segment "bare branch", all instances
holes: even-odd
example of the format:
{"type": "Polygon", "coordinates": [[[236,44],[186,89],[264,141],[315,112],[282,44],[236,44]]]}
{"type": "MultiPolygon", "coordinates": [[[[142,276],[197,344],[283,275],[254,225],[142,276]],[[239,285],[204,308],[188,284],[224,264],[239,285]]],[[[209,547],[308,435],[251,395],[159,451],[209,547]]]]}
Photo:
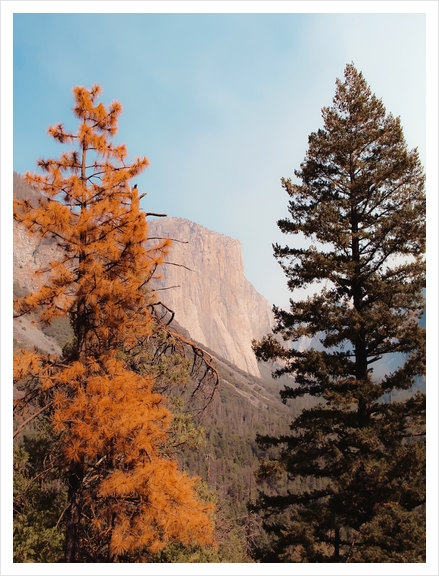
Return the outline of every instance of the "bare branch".
{"type": "Polygon", "coordinates": [[[188,244],[189,242],[190,241],[185,241],[174,238],[166,237],[148,237],[147,240],[168,240],[168,239],[172,241],[173,242],[184,243],[188,244]]]}
{"type": "Polygon", "coordinates": [[[169,265],[183,268],[191,272],[193,272],[195,271],[186,266],[181,264],[179,264],[172,262],[164,262],[163,265],[169,265]]]}
{"type": "Polygon", "coordinates": [[[181,286],[179,285],[174,285],[172,286],[160,288],[156,288],[155,290],[156,292],[159,291],[169,290],[175,288],[181,288],[181,286]]]}
{"type": "Polygon", "coordinates": [[[35,413],[22,423],[17,429],[13,435],[13,439],[14,438],[25,428],[25,426],[37,417],[43,412],[48,409],[51,405],[53,405],[54,401],[51,401],[45,406],[41,409],[35,413]]]}

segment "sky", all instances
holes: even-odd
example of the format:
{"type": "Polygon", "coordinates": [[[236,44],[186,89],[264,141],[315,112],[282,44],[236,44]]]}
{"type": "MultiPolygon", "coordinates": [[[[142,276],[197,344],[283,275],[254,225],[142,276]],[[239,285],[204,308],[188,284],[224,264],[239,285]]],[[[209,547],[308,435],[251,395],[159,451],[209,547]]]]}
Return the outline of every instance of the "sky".
{"type": "MultiPolygon", "coordinates": [[[[346,64],[352,61],[391,114],[400,117],[409,149],[418,147],[421,160],[426,167],[429,224],[430,286],[437,286],[437,2],[96,2],[11,2],[2,2],[2,261],[11,262],[12,247],[7,235],[11,196],[12,170],[19,173],[36,170],[37,157],[57,157],[68,148],[58,144],[47,135],[48,126],[61,122],[73,130],[77,124],[72,112],[74,86],[102,85],[102,103],[122,102],[123,110],[114,142],[128,145],[128,160],[147,155],[151,166],[135,179],[141,192],[148,192],[142,202],[144,210],[184,218],[241,241],[246,277],[269,302],[286,308],[290,295],[286,287],[286,280],[272,253],[272,243],[292,245],[295,239],[280,233],[275,222],[287,216],[288,196],[279,183],[282,177],[293,177],[305,156],[309,134],[322,127],[321,108],[332,104],[336,78],[342,78],[346,64]]],[[[10,276],[12,265],[2,269],[3,281],[10,276]]],[[[394,574],[409,574],[399,566],[394,574]]],[[[436,302],[428,309],[437,312],[436,302]]],[[[437,343],[437,325],[433,335],[437,343]]]]}
{"type": "Polygon", "coordinates": [[[331,105],[337,77],[342,79],[346,64],[352,61],[390,113],[400,116],[409,148],[418,147],[424,165],[426,158],[426,14],[299,14],[205,14],[91,14],[27,13],[13,15],[13,170],[19,173],[36,169],[37,157],[56,157],[67,148],[47,136],[48,125],[60,122],[73,129],[77,124],[72,112],[72,87],[79,85],[89,88],[96,82],[103,87],[102,103],[119,100],[124,107],[115,141],[127,144],[130,159],[146,155],[152,164],[136,180],[141,191],[149,193],[143,201],[143,209],[185,218],[217,232],[238,239],[242,245],[246,277],[271,304],[286,306],[289,296],[284,275],[272,254],[272,243],[293,243],[298,240],[280,233],[276,221],[287,216],[288,197],[280,183],[281,177],[292,177],[306,154],[308,135],[322,126],[321,107],[331,105]]]}

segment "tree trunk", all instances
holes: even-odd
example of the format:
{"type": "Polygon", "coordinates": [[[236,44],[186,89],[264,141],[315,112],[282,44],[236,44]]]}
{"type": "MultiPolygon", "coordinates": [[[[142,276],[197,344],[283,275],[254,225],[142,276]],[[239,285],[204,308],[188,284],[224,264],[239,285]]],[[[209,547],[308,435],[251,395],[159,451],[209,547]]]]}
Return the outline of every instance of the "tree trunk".
{"type": "Polygon", "coordinates": [[[335,528],[334,543],[334,562],[339,562],[340,560],[340,528],[335,528]]]}
{"type": "Polygon", "coordinates": [[[79,463],[72,466],[69,477],[69,489],[68,494],[69,506],[66,523],[65,542],[65,562],[70,563],[76,562],[76,553],[78,533],[78,528],[81,516],[82,500],[82,490],[83,468],[79,463]]]}
{"type": "MultiPolygon", "coordinates": [[[[366,338],[366,332],[361,318],[354,344],[355,354],[355,377],[359,386],[358,395],[359,395],[358,406],[358,424],[361,429],[369,424],[370,406],[366,399],[362,397],[361,387],[362,383],[366,384],[368,379],[368,370],[366,338]]],[[[352,245],[352,260],[355,265],[355,273],[352,284],[353,305],[355,309],[359,314],[360,318],[363,310],[363,300],[361,276],[360,247],[358,235],[358,218],[355,195],[352,199],[351,213],[352,245]]]]}

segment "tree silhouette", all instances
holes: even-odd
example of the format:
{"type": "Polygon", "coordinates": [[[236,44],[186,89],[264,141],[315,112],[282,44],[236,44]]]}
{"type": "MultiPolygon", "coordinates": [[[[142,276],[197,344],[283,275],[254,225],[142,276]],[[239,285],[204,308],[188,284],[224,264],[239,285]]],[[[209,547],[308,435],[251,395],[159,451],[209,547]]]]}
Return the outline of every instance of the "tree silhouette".
{"type": "MultiPolygon", "coordinates": [[[[37,401],[43,406],[37,411],[50,410],[53,432],[58,435],[56,463],[65,473],[68,484],[68,505],[59,521],[65,524],[65,562],[94,560],[80,551],[87,549],[90,556],[90,538],[100,549],[94,549],[94,557],[114,561],[125,561],[143,552],[158,552],[169,542],[205,545],[213,544],[212,506],[197,499],[194,490],[197,480],[179,471],[175,462],[167,455],[166,446],[171,415],[163,396],[154,391],[154,371],[141,370],[135,360],[146,342],[166,330],[169,338],[179,340],[155,311],[162,306],[147,285],[170,250],[170,242],[166,239],[146,248],[147,232],[146,214],[141,212],[138,186],[130,187],[129,182],[148,166],[147,158],[137,158],[129,165],[125,146],[111,144],[122,108],[117,101],[107,107],[97,101],[102,89],[95,84],[90,91],[80,86],[74,89],[74,112],[80,123],[76,133],[67,131],[61,123],[49,128],[49,135],[62,144],[74,144],[74,150],[61,155],[58,160],[37,160],[42,174],[26,173],[25,180],[41,192],[38,202],[33,205],[26,199],[15,202],[14,217],[38,238],[50,237],[62,248],[64,257],[41,272],[41,286],[35,292],[14,301],[15,315],[37,314],[40,322],[47,325],[57,317],[69,317],[74,336],[59,358],[32,351],[23,351],[15,357],[14,379],[24,385],[24,394],[16,403],[17,410],[24,410],[37,401]]],[[[217,383],[217,375],[208,355],[191,343],[180,341],[191,349],[194,369],[204,362],[204,375],[212,379],[207,385],[202,377],[197,385],[212,395],[217,383]]]]}
{"type": "Polygon", "coordinates": [[[346,67],[344,81],[337,80],[333,106],[322,109],[324,128],[310,134],[308,152],[296,174],[299,184],[282,178],[282,185],[288,194],[290,218],[278,221],[282,233],[300,235],[309,240],[308,248],[274,246],[274,251],[285,272],[290,290],[323,284],[323,288],[303,301],[290,301],[290,311],[274,308],[277,324],[274,331],[289,341],[298,342],[303,336],[320,341],[319,348],[283,347],[271,334],[253,345],[259,360],[280,359],[284,362],[275,374],[293,374],[296,382],[280,393],[285,401],[310,394],[319,404],[302,412],[292,423],[290,436],[258,438],[262,446],[280,446],[279,465],[264,463],[267,473],[281,469],[292,479],[303,478],[302,489],[277,496],[261,493],[259,504],[268,530],[273,536],[272,545],[259,553],[264,560],[307,561],[421,561],[425,556],[425,519],[420,507],[425,501],[425,395],[419,394],[399,402],[386,402],[386,396],[396,390],[408,390],[425,372],[425,331],[418,322],[425,310],[425,206],[424,173],[416,150],[408,151],[399,119],[387,114],[381,101],[372,94],[361,73],[351,64],[346,67]],[[400,359],[400,366],[380,378],[374,376],[376,362],[391,355],[400,359]]]}

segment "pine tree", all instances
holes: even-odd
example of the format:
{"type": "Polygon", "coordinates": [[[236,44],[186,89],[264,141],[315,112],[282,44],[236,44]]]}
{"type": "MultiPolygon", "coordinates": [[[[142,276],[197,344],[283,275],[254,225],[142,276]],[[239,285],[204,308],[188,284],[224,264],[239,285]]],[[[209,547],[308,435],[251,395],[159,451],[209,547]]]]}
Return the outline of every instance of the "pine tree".
{"type": "Polygon", "coordinates": [[[408,151],[399,119],[387,114],[381,101],[372,93],[361,73],[351,64],[346,66],[344,81],[337,80],[333,105],[322,109],[324,128],[310,134],[307,155],[295,175],[299,182],[282,178],[282,185],[290,198],[288,206],[290,217],[277,222],[282,232],[307,239],[307,248],[274,245],[274,252],[287,277],[289,290],[313,287],[316,293],[301,301],[290,300],[289,312],[274,306],[276,325],[274,332],[293,344],[285,347],[271,334],[253,346],[259,360],[281,359],[276,375],[291,374],[295,382],[280,393],[285,402],[308,394],[318,405],[304,411],[291,424],[288,436],[258,438],[261,446],[279,448],[277,461],[265,466],[265,471],[281,470],[292,480],[300,480],[302,488],[279,495],[261,493],[257,507],[264,518],[266,532],[271,533],[271,544],[258,552],[264,561],[343,562],[425,562],[425,395],[419,393],[399,402],[386,402],[386,395],[396,390],[410,390],[416,378],[425,374],[425,331],[418,323],[425,309],[423,290],[425,286],[425,206],[424,173],[416,150],[408,151]],[[377,362],[393,354],[400,359],[399,367],[379,379],[373,372],[377,362]],[[320,340],[320,347],[302,350],[296,343],[304,336],[320,340]]]}
{"type": "MultiPolygon", "coordinates": [[[[146,214],[140,210],[140,196],[135,185],[132,189],[128,182],[148,166],[147,158],[138,158],[131,164],[126,163],[127,151],[124,145],[114,146],[109,139],[116,134],[121,105],[116,101],[107,108],[97,100],[101,90],[96,84],[90,91],[79,86],[74,89],[74,112],[79,121],[77,133],[69,132],[60,124],[49,128],[49,134],[61,143],[76,144],[74,151],[62,154],[58,160],[38,160],[42,174],[27,173],[25,179],[42,193],[36,206],[25,200],[15,202],[14,217],[38,238],[52,237],[63,250],[63,260],[52,262],[39,289],[15,301],[15,315],[37,314],[41,323],[49,324],[56,318],[68,317],[74,333],[73,341],[65,347],[61,358],[25,350],[15,356],[14,379],[24,385],[24,393],[15,406],[21,410],[34,406],[36,399],[42,406],[28,420],[49,409],[51,423],[56,434],[57,466],[65,471],[68,488],[68,504],[60,521],[65,524],[65,561],[125,561],[159,551],[170,542],[205,546],[213,543],[212,506],[197,499],[195,489],[198,480],[179,471],[166,448],[171,415],[163,396],[154,391],[155,372],[139,369],[134,360],[145,341],[154,337],[164,326],[155,312],[160,302],[147,286],[170,249],[168,239],[146,248],[147,232],[146,214]]],[[[206,356],[193,345],[194,365],[206,356]]],[[[204,371],[215,373],[208,361],[204,371]]],[[[179,338],[168,329],[169,338],[179,338]]]]}

